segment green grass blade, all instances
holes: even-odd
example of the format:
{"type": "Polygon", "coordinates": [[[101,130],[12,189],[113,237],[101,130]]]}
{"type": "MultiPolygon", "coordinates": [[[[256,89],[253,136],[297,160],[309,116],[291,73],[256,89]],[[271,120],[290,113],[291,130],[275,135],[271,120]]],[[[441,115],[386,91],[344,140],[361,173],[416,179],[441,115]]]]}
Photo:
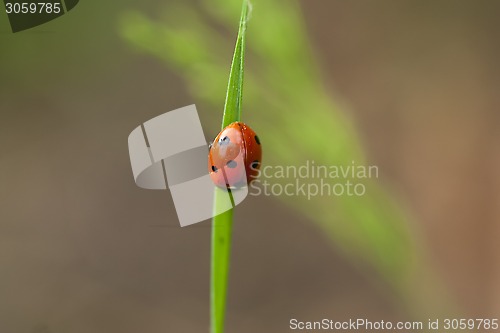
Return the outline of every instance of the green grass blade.
{"type": "MultiPolygon", "coordinates": [[[[224,330],[224,324],[226,304],[229,267],[231,243],[232,222],[233,216],[233,209],[213,218],[212,235],[211,281],[211,333],[222,333],[224,330]]],[[[223,200],[218,200],[219,196],[217,193],[215,198],[216,204],[223,200]]],[[[224,192],[217,191],[219,194],[224,192]]]]}
{"type": "MultiPolygon", "coordinates": [[[[213,218],[212,230],[211,273],[211,291],[210,295],[211,299],[211,333],[223,333],[226,308],[227,293],[232,231],[233,210],[232,209],[213,218]]],[[[241,15],[237,40],[231,66],[222,122],[222,129],[233,122],[240,120],[241,114],[243,90],[244,57],[245,45],[245,34],[249,2],[244,0],[241,15]]],[[[214,206],[217,210],[217,205],[222,202],[221,196],[226,194],[222,191],[216,189],[214,206]]]]}
{"type": "Polygon", "coordinates": [[[232,61],[224,108],[222,127],[223,128],[233,122],[240,120],[242,103],[243,88],[244,66],[245,40],[245,35],[249,2],[244,0],[239,27],[239,30],[235,50],[232,61]]]}

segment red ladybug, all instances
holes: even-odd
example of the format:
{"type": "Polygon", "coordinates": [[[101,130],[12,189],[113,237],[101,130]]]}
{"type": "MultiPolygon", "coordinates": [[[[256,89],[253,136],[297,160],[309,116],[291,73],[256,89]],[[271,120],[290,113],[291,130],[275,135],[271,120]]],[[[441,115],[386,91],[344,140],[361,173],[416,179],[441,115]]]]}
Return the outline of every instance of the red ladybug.
{"type": "Polygon", "coordinates": [[[208,158],[208,171],[213,182],[218,186],[224,188],[238,188],[246,185],[256,178],[261,164],[262,152],[260,140],[253,130],[247,125],[241,122],[233,122],[222,130],[217,136],[210,147],[208,158]]]}

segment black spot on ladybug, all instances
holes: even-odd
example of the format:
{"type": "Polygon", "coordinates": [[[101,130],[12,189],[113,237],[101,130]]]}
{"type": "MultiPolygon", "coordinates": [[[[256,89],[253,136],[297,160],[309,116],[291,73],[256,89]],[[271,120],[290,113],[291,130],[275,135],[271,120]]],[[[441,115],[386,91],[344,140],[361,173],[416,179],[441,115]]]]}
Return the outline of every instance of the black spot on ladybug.
{"type": "Polygon", "coordinates": [[[253,161],[251,164],[251,168],[254,169],[258,168],[260,164],[261,163],[257,160],[253,161]]]}
{"type": "Polygon", "coordinates": [[[213,164],[211,168],[213,172],[217,172],[218,170],[219,169],[215,166],[213,164]]]}
{"type": "Polygon", "coordinates": [[[234,160],[231,160],[227,162],[226,165],[230,168],[234,168],[238,165],[237,164],[234,160]]]}
{"type": "Polygon", "coordinates": [[[260,143],[261,145],[260,140],[259,138],[256,134],[255,137],[254,137],[257,144],[260,145],[260,143]]]}
{"type": "Polygon", "coordinates": [[[224,136],[224,137],[219,139],[219,144],[222,145],[226,145],[230,143],[230,138],[228,136],[224,136]]]}

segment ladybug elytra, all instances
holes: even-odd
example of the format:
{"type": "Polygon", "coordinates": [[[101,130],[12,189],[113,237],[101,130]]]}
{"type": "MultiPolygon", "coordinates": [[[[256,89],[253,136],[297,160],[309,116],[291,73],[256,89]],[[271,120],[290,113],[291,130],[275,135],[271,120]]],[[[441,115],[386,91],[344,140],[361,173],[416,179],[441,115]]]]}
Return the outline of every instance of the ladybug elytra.
{"type": "Polygon", "coordinates": [[[210,147],[208,158],[208,170],[211,178],[215,185],[224,188],[238,188],[247,185],[258,176],[262,158],[262,152],[260,140],[253,130],[247,124],[240,122],[233,122],[222,130],[217,136],[210,147]]]}

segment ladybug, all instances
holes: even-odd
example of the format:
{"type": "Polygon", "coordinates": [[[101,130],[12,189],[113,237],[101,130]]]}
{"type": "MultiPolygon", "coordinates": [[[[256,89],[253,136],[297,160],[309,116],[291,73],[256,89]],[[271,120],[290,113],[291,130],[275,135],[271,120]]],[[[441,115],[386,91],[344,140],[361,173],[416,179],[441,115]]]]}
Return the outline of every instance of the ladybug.
{"type": "Polygon", "coordinates": [[[233,122],[221,131],[210,146],[208,158],[208,170],[211,178],[214,184],[222,188],[239,188],[248,184],[257,177],[261,163],[262,155],[261,143],[257,135],[249,126],[242,122],[233,122]]]}

